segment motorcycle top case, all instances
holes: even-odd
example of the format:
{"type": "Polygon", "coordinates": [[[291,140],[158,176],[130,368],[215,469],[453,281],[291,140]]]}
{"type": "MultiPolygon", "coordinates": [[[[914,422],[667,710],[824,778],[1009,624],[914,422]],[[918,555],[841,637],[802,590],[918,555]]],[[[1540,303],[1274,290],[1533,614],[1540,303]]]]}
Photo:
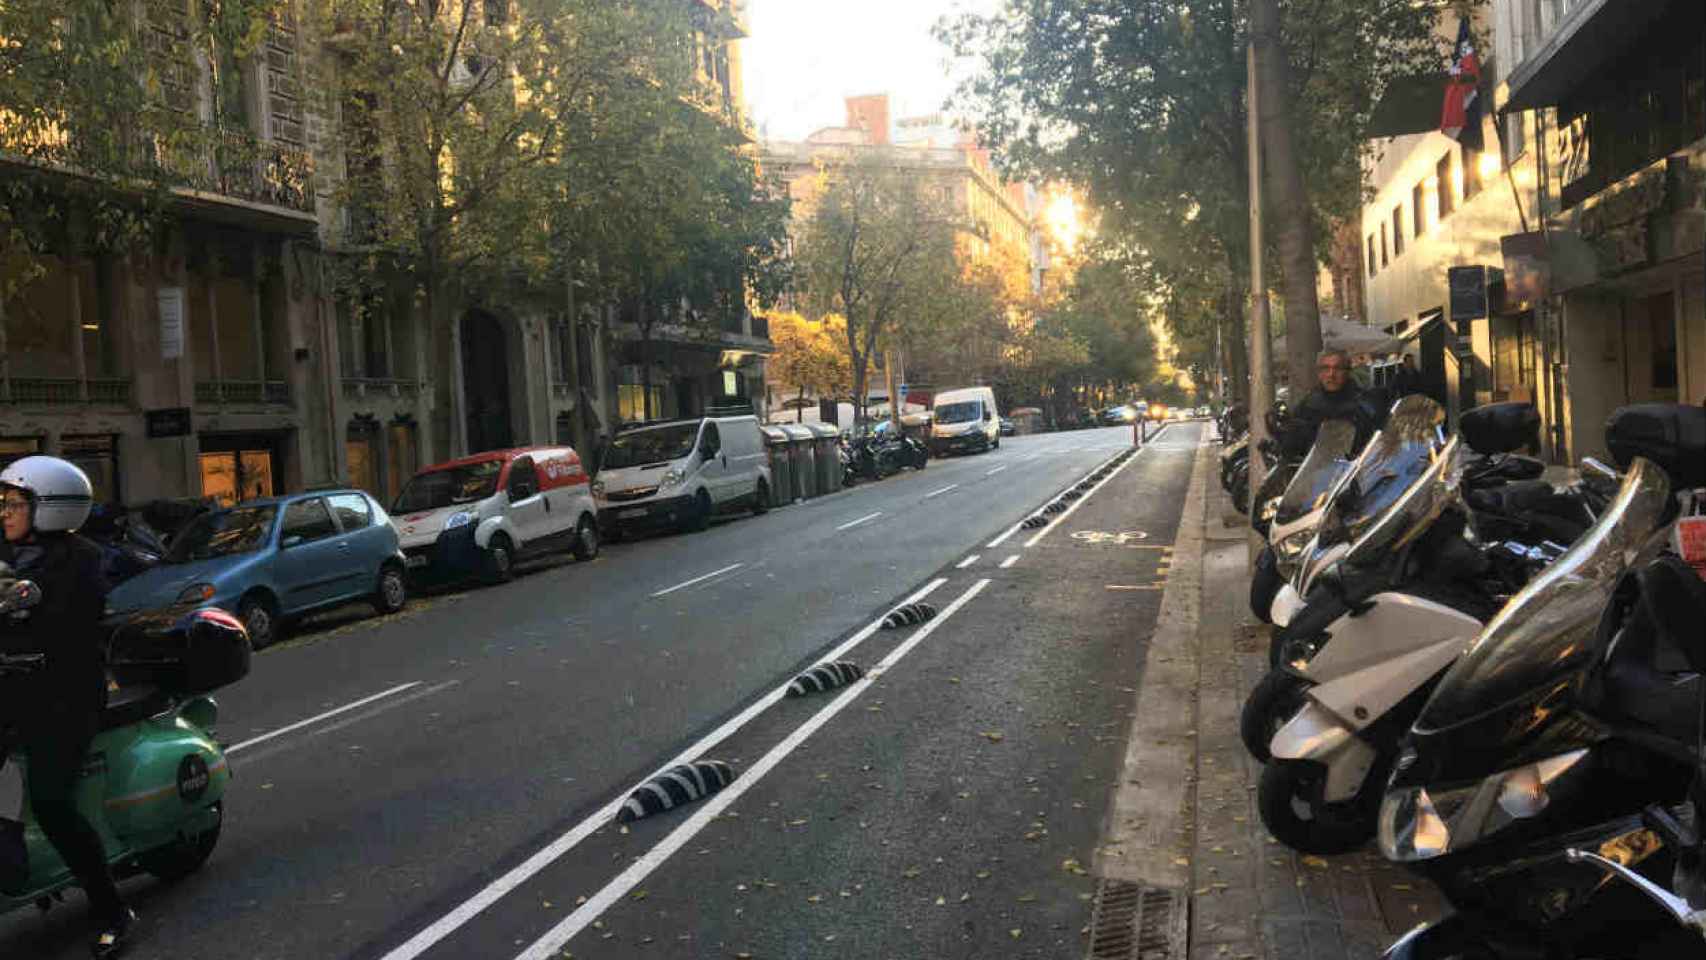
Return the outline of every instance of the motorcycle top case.
{"type": "Polygon", "coordinates": [[[241,680],[250,670],[252,646],[240,622],[222,610],[170,608],[134,616],[120,624],[114,633],[108,659],[123,683],[150,683],[174,695],[190,696],[208,692],[241,680]]]}
{"type": "Polygon", "coordinates": [[[1459,417],[1459,430],[1464,440],[1474,452],[1486,456],[1514,452],[1536,441],[1541,421],[1538,411],[1532,404],[1520,402],[1502,402],[1480,406],[1465,412],[1459,417]]]}
{"type": "Polygon", "coordinates": [[[1608,449],[1620,467],[1625,467],[1638,455],[1664,468],[1674,490],[1706,486],[1706,408],[1673,404],[1655,403],[1626,406],[1613,413],[1607,422],[1605,435],[1608,449]]]}

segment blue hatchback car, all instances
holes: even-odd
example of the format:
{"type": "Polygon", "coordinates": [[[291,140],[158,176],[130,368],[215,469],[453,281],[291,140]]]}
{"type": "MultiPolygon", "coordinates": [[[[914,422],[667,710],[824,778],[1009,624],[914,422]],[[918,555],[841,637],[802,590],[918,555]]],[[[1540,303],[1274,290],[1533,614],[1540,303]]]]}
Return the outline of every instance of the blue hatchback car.
{"type": "Polygon", "coordinates": [[[242,620],[256,649],[276,641],[288,621],[319,609],[367,598],[381,615],[396,612],[406,604],[405,563],[395,530],[382,506],[359,490],[330,490],[253,500],[198,516],[173,537],[161,565],[116,586],[108,597],[109,614],[122,615],[184,603],[224,608],[242,620]]]}

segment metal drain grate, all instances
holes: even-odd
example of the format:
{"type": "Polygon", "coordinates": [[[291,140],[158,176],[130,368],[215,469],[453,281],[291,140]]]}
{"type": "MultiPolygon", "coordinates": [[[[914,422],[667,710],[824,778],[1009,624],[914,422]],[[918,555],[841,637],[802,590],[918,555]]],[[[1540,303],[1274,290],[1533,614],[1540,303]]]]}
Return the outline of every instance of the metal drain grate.
{"type": "Polygon", "coordinates": [[[1187,947],[1187,899],[1169,890],[1145,887],[1123,880],[1102,880],[1098,886],[1094,901],[1087,960],[1173,960],[1184,957],[1187,947]]]}

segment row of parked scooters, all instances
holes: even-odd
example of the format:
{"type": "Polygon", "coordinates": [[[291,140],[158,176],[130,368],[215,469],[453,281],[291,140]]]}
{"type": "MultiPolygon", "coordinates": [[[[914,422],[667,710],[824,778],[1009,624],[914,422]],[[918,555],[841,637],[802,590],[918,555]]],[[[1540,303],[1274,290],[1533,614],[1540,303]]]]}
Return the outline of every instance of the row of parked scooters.
{"type": "Polygon", "coordinates": [[[1690,561],[1679,524],[1706,523],[1706,459],[1706,408],[1659,404],[1624,407],[1607,421],[1606,443],[1616,467],[1587,458],[1561,487],[1542,479],[1543,464],[1519,453],[1537,437],[1539,417],[1529,404],[1494,404],[1465,412],[1449,436],[1445,412],[1433,399],[1413,394],[1395,403],[1383,427],[1358,451],[1352,424],[1329,420],[1302,461],[1279,459],[1253,497],[1252,524],[1268,540],[1252,582],[1251,609],[1273,625],[1269,673],[1251,692],[1240,721],[1245,746],[1265,765],[1258,787],[1258,811],[1274,838],[1307,854],[1341,853],[1377,838],[1382,855],[1416,870],[1437,885],[1456,911],[1445,921],[1418,929],[1387,951],[1392,958],[1642,958],[1706,956],[1706,606],[1706,584],[1690,561]]]}

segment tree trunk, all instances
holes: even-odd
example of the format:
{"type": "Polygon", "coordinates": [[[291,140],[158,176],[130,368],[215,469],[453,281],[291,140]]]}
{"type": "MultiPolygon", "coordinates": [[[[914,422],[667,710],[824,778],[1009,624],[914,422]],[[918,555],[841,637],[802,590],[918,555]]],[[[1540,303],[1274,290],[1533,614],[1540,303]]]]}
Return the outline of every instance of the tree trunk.
{"type": "Polygon", "coordinates": [[[442,274],[429,268],[422,280],[436,376],[434,381],[432,418],[434,460],[441,462],[466,454],[466,403],[462,382],[462,360],[452,293],[447,283],[436,278],[442,274]]]}
{"type": "Polygon", "coordinates": [[[796,404],[796,423],[803,423],[803,402],[806,391],[806,387],[802,384],[799,389],[796,404]]]}
{"type": "Polygon", "coordinates": [[[1317,293],[1317,266],[1309,203],[1292,140],[1288,56],[1281,41],[1277,0],[1251,0],[1251,26],[1261,88],[1259,107],[1267,186],[1266,211],[1282,271],[1287,345],[1286,358],[1291,383],[1300,386],[1312,383],[1312,369],[1322,344],[1317,293]]]}

